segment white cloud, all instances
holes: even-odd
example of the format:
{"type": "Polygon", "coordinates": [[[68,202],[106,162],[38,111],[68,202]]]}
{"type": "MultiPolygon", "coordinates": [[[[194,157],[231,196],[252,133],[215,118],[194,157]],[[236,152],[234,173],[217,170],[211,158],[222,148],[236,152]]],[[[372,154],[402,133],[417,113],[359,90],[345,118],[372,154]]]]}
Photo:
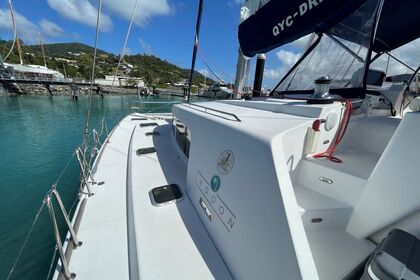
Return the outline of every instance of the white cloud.
{"type": "Polygon", "coordinates": [[[264,74],[265,77],[269,79],[279,81],[296,62],[299,58],[301,54],[285,50],[279,50],[276,54],[276,56],[280,62],[281,63],[279,67],[277,68],[265,69],[264,74]]]}
{"type": "MultiPolygon", "coordinates": [[[[58,12],[64,17],[74,21],[79,22],[88,26],[95,27],[97,18],[97,7],[93,5],[91,1],[87,0],[47,0],[50,7],[58,12]]],[[[113,25],[110,15],[113,14],[126,20],[130,19],[134,8],[135,0],[104,0],[100,24],[100,29],[105,32],[110,31],[113,25]]],[[[135,23],[140,26],[144,26],[149,22],[152,17],[162,15],[168,15],[172,13],[172,8],[169,3],[169,0],[138,0],[138,5],[135,17],[135,23]]]]}
{"type": "Polygon", "coordinates": [[[46,36],[57,37],[61,36],[64,34],[64,30],[58,25],[55,23],[45,19],[42,19],[39,23],[39,25],[41,29],[42,34],[46,36]]]}
{"type": "MultiPolygon", "coordinates": [[[[47,0],[50,7],[58,12],[63,16],[74,21],[79,22],[92,27],[96,27],[97,15],[98,12],[96,7],[91,4],[88,0],[47,0]]],[[[112,29],[112,22],[109,16],[103,13],[102,12],[100,20],[100,30],[107,32],[112,29]]],[[[121,1],[116,1],[116,5],[122,5],[121,1]]]]}
{"type": "MultiPolygon", "coordinates": [[[[39,38],[38,34],[39,30],[37,26],[26,18],[26,17],[16,12],[14,13],[18,32],[20,38],[26,43],[30,43],[34,42],[38,38],[39,38]]],[[[0,9],[0,29],[4,31],[8,31],[13,30],[12,23],[11,17],[9,9],[0,9]]]]}
{"type": "Polygon", "coordinates": [[[275,54],[280,63],[279,67],[275,68],[266,68],[264,74],[265,77],[271,80],[278,81],[284,76],[287,72],[296,62],[300,57],[302,51],[307,44],[309,39],[312,35],[307,35],[284,46],[275,54]],[[291,48],[295,50],[295,52],[289,51],[284,48],[291,48]]]}
{"type": "Polygon", "coordinates": [[[290,51],[282,50],[281,50],[276,53],[276,55],[277,57],[283,65],[287,66],[291,66],[299,59],[300,55],[300,53],[295,53],[290,51]]]}
{"type": "Polygon", "coordinates": [[[142,49],[143,49],[143,53],[147,54],[149,55],[153,53],[153,51],[151,45],[147,43],[144,39],[140,37],[139,39],[139,43],[142,49]]]}
{"type": "MultiPolygon", "coordinates": [[[[414,41],[391,52],[394,56],[398,58],[410,66],[415,69],[420,66],[420,55],[419,51],[420,47],[420,38],[414,41]]],[[[391,58],[388,73],[390,75],[405,73],[410,73],[411,71],[406,67],[392,59],[391,58]]],[[[383,60],[386,60],[386,56],[383,56],[383,60]]]]}
{"type": "MultiPolygon", "coordinates": [[[[136,12],[135,19],[135,23],[140,26],[143,26],[148,23],[153,16],[166,15],[171,14],[171,7],[169,4],[168,0],[138,0],[138,6],[136,12]]],[[[131,17],[135,3],[135,0],[121,0],[117,1],[113,0],[104,0],[104,5],[107,9],[109,11],[127,20],[129,20],[131,17]]],[[[63,1],[61,0],[54,0],[57,1],[63,1]]]]}
{"type": "MultiPolygon", "coordinates": [[[[50,21],[44,20],[40,22],[40,26],[30,21],[26,17],[19,13],[15,11],[14,14],[16,20],[16,24],[19,38],[25,42],[23,43],[30,44],[39,43],[39,32],[44,31],[44,27],[50,26],[50,31],[55,30],[55,32],[62,30],[59,26],[54,23],[50,21]]],[[[9,9],[0,9],[0,30],[10,32],[11,36],[13,36],[13,25],[9,9]]],[[[49,33],[45,36],[52,37],[57,34],[49,33]]]]}
{"type": "Polygon", "coordinates": [[[277,69],[265,69],[264,72],[264,76],[269,79],[274,80],[279,80],[285,73],[283,68],[279,68],[277,69]]]}

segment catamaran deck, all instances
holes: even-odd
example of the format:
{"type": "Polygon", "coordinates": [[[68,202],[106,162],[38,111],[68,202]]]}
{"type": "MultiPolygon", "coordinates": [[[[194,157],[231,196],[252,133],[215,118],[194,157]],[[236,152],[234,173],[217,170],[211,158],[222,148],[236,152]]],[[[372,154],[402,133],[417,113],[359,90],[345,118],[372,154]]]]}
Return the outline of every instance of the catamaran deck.
{"type": "Polygon", "coordinates": [[[143,120],[141,115],[134,114],[125,118],[115,129],[100,155],[101,159],[93,174],[96,181],[106,183],[100,186],[95,184],[92,188],[94,194],[88,201],[79,230],[78,237],[84,244],[73,253],[69,268],[72,273],[76,273],[78,279],[211,279],[232,279],[230,273],[219,254],[186,195],[178,203],[160,207],[152,206],[148,193],[153,188],[173,183],[178,184],[183,192],[186,178],[186,160],[180,150],[174,149],[170,124],[164,119],[159,118],[143,120]],[[138,156],[135,150],[154,146],[157,152],[138,156]],[[160,136],[145,136],[145,132],[159,131],[160,136]],[[155,123],[159,125],[140,127],[140,123],[155,123]],[[146,215],[148,222],[143,223],[146,215]]]}
{"type": "MultiPolygon", "coordinates": [[[[314,260],[313,275],[318,274],[319,279],[341,279],[349,276],[360,267],[375,247],[369,240],[354,237],[345,229],[353,209],[352,202],[356,198],[347,194],[347,188],[340,188],[340,193],[327,192],[319,179],[319,174],[329,177],[358,183],[361,187],[356,191],[354,186],[349,186],[352,192],[359,192],[378,158],[375,153],[364,154],[371,160],[358,168],[346,170],[346,166],[357,167],[352,161],[354,152],[344,150],[337,152],[346,162],[339,168],[326,161],[303,158],[300,150],[304,143],[306,126],[321,114],[325,114],[322,107],[312,106],[305,110],[306,105],[291,101],[268,100],[261,102],[240,102],[226,101],[206,103],[202,106],[183,104],[173,110],[181,120],[187,117],[200,119],[199,127],[207,127],[201,131],[192,126],[194,141],[203,145],[200,155],[191,154],[188,161],[176,140],[173,131],[175,126],[184,126],[172,119],[172,115],[165,116],[133,114],[122,120],[112,133],[107,144],[102,148],[97,165],[93,170],[94,181],[105,183],[91,186],[94,193],[88,200],[77,238],[84,244],[74,251],[69,268],[80,279],[232,279],[235,272],[227,253],[235,251],[227,246],[218,244],[216,248],[214,239],[210,238],[206,222],[193,205],[199,201],[191,192],[198,191],[197,186],[190,186],[188,196],[186,190],[187,170],[192,177],[197,160],[213,162],[215,156],[205,140],[214,137],[213,131],[225,135],[216,153],[230,145],[227,141],[234,141],[233,132],[242,137],[252,135],[252,140],[276,149],[264,157],[264,163],[274,152],[280,155],[275,159],[282,164],[280,172],[290,175],[292,180],[276,188],[276,182],[267,182],[267,178],[252,178],[255,182],[249,185],[262,186],[261,182],[277,193],[281,187],[289,198],[287,208],[293,216],[288,220],[300,231],[294,232],[296,241],[306,246],[301,257],[314,260]],[[177,183],[183,194],[183,199],[176,203],[159,207],[152,205],[149,192],[154,188],[177,183]],[[156,152],[137,154],[138,149],[155,148],[156,152]],[[272,144],[272,139],[282,139],[276,144],[272,144]],[[289,148],[282,154],[283,145],[289,148]],[[298,134],[292,128],[299,128],[298,134]],[[238,117],[243,121],[234,121],[238,117]],[[323,223],[314,223],[318,219],[323,223]],[[295,115],[289,113],[293,109],[295,115]]],[[[248,260],[258,255],[258,261],[277,263],[291,258],[281,250],[274,250],[280,254],[270,258],[264,251],[256,252],[247,248],[247,255],[242,253],[242,247],[234,253],[248,260]]],[[[252,188],[251,197],[223,196],[222,191],[217,194],[230,202],[229,206],[237,210],[241,199],[249,199],[248,205],[254,204],[257,196],[265,193],[252,188]]],[[[254,152],[260,157],[264,150],[250,150],[248,144],[235,147],[244,149],[242,154],[254,152]]],[[[229,187],[225,176],[225,189],[235,194],[234,188],[247,185],[236,182],[229,187]]],[[[264,211],[272,213],[265,208],[282,206],[277,199],[268,204],[265,196],[264,211]]],[[[252,173],[249,166],[243,165],[237,169],[242,177],[252,173]]],[[[277,232],[269,246],[277,246],[280,239],[277,232]]],[[[265,233],[264,227],[258,228],[253,224],[248,231],[257,229],[265,233]]],[[[249,269],[247,278],[251,279],[253,268],[246,263],[249,269]]],[[[246,231],[240,230],[235,234],[246,235],[246,231]]],[[[218,242],[232,237],[227,235],[218,242]]],[[[281,223],[282,230],[288,223],[281,223]]],[[[261,220],[261,212],[255,220],[261,220]]],[[[249,217],[241,220],[244,224],[249,217]]],[[[306,275],[306,279],[316,279],[306,275]]],[[[326,110],[334,109],[335,104],[326,110]]],[[[236,165],[243,163],[238,160],[236,165]]]]}

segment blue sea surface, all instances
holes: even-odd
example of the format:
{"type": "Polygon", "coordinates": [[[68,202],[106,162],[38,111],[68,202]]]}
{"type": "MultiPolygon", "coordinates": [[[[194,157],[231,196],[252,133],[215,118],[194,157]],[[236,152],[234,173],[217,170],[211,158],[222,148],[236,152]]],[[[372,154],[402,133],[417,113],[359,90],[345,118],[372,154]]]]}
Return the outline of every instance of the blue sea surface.
{"type": "MultiPolygon", "coordinates": [[[[68,97],[57,96],[51,97],[27,96],[17,97],[0,97],[0,279],[6,279],[11,269],[39,208],[47,192],[56,181],[62,170],[71,159],[68,168],[57,184],[57,188],[67,209],[71,207],[76,199],[79,186],[79,167],[75,156],[71,160],[73,152],[82,142],[88,104],[87,97],[80,97],[78,101],[73,101],[68,97]]],[[[55,244],[47,209],[44,208],[19,261],[10,279],[46,279],[49,271],[55,244]]],[[[134,96],[114,96],[102,98],[94,96],[92,101],[91,120],[91,128],[99,129],[101,120],[106,112],[105,118],[109,131],[121,119],[130,112],[170,112],[172,104],[183,100],[178,97],[160,97],[138,98],[134,96]]],[[[62,234],[66,232],[63,219],[59,216],[59,224],[62,234]]]]}

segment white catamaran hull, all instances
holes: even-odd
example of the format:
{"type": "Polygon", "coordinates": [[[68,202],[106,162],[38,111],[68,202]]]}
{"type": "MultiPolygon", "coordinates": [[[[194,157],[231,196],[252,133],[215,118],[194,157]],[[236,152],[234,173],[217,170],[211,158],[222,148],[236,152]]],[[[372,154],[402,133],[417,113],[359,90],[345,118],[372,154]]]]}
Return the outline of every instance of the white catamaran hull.
{"type": "MultiPolygon", "coordinates": [[[[77,236],[84,244],[73,252],[69,269],[83,279],[231,279],[259,279],[263,274],[265,279],[276,279],[280,274],[289,279],[342,279],[358,270],[376,245],[367,238],[398,221],[404,225],[404,218],[420,206],[413,167],[407,166],[392,175],[406,157],[397,157],[397,153],[416,153],[402,148],[420,140],[420,133],[406,128],[416,123],[420,126],[420,113],[409,113],[402,121],[396,118],[355,116],[336,155],[344,161],[341,165],[324,159],[315,159],[305,156],[309,148],[313,152],[321,152],[328,141],[332,141],[338,126],[338,122],[328,131],[323,129],[317,140],[309,139],[308,131],[315,119],[325,119],[332,114],[341,115],[342,103],[327,105],[308,105],[294,101],[267,100],[263,101],[231,101],[203,103],[199,106],[185,104],[173,106],[174,116],[163,116],[134,114],[124,118],[115,129],[102,150],[93,172],[94,179],[105,184],[91,186],[95,194],[89,198],[77,236]],[[150,194],[153,188],[177,183],[182,193],[182,200],[157,207],[150,194]],[[388,207],[390,201],[383,200],[371,203],[379,195],[398,200],[404,199],[406,203],[393,208],[388,207]],[[407,184],[397,189],[384,188],[384,180],[396,184],[402,176],[407,184]],[[370,141],[363,141],[355,131],[371,132],[373,127],[377,127],[370,141]],[[255,126],[263,121],[269,126],[255,126]],[[139,149],[145,149],[146,154],[139,154],[139,149]]],[[[404,226],[419,235],[420,228],[407,219],[404,226]]]]}

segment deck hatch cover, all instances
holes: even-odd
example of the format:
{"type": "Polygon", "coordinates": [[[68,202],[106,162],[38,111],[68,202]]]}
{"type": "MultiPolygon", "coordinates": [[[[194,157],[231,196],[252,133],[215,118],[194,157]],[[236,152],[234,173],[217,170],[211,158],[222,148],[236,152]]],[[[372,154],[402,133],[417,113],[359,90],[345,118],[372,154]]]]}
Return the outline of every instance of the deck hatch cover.
{"type": "Polygon", "coordinates": [[[157,126],[159,125],[155,122],[150,122],[152,123],[142,123],[141,122],[140,127],[148,127],[153,126],[157,126]]]}
{"type": "Polygon", "coordinates": [[[149,147],[145,148],[141,148],[136,151],[136,153],[138,156],[146,154],[155,153],[156,151],[157,150],[153,147],[149,147]]]}
{"type": "Polygon", "coordinates": [[[147,118],[143,117],[134,117],[136,118],[131,118],[131,121],[138,121],[149,120],[147,118]]]}
{"type": "Polygon", "coordinates": [[[160,136],[160,133],[156,131],[152,132],[147,132],[146,131],[145,136],[160,136]]]}
{"type": "Polygon", "coordinates": [[[161,206],[169,204],[174,203],[182,199],[182,193],[180,189],[177,184],[171,184],[163,186],[154,188],[149,193],[151,201],[154,206],[161,206]]]}

